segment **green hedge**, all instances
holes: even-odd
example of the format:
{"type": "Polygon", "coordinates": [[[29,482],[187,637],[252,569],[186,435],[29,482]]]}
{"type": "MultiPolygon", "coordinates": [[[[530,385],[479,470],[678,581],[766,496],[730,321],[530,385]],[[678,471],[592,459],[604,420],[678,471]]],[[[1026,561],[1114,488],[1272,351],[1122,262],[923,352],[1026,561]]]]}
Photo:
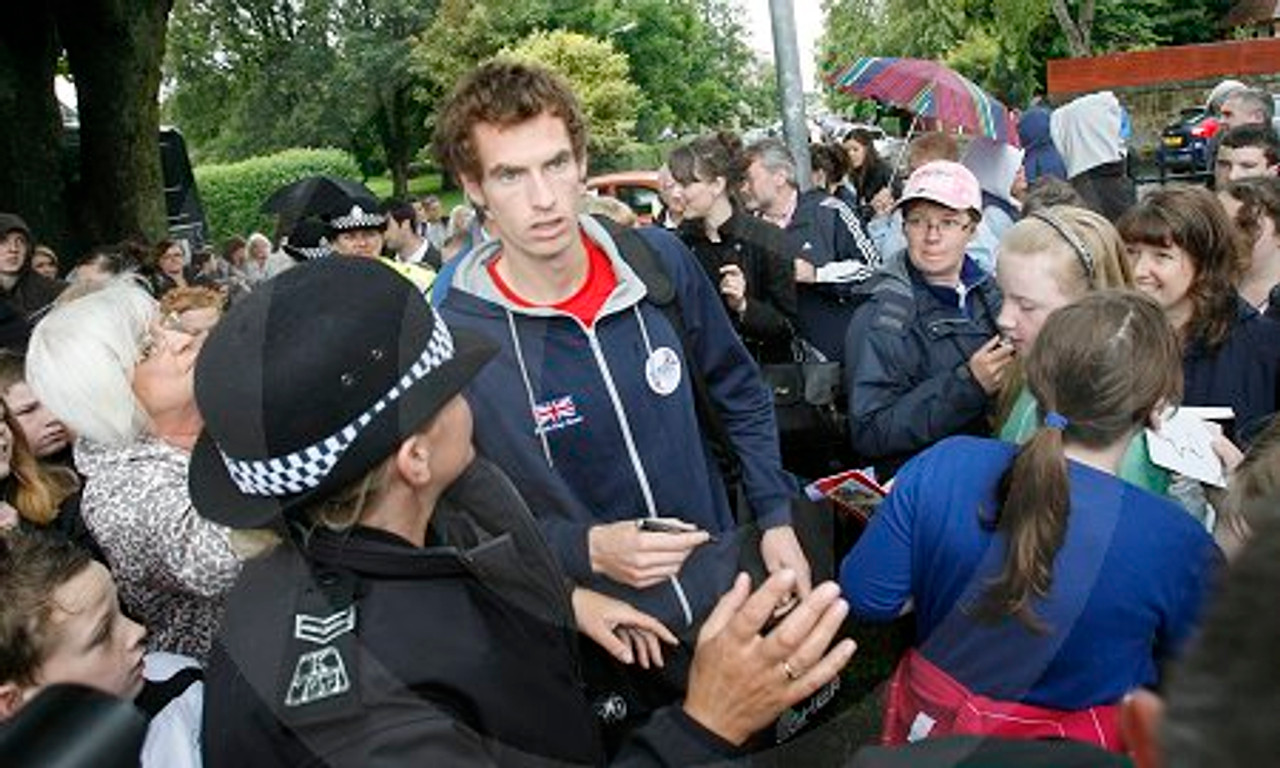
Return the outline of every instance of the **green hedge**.
{"type": "Polygon", "coordinates": [[[259,213],[260,205],[277,189],[286,184],[311,175],[324,174],[354,178],[360,177],[357,163],[349,153],[336,149],[290,149],[271,155],[251,158],[231,164],[197,166],[194,171],[209,226],[212,242],[219,243],[234,235],[245,236],[256,230],[272,236],[276,225],[273,215],[259,213]]]}

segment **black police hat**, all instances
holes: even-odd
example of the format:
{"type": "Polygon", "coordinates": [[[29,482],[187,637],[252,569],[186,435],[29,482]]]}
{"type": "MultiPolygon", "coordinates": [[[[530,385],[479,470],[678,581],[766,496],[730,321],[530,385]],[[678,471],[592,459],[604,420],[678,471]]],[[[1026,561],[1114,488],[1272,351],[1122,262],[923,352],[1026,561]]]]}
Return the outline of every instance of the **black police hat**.
{"type": "Polygon", "coordinates": [[[375,259],[322,259],[301,264],[264,284],[233,307],[206,340],[195,369],[195,396],[206,425],[190,457],[189,490],[197,510],[208,519],[236,528],[260,527],[323,499],[367,474],[457,395],[497,350],[493,343],[473,332],[449,329],[418,287],[375,259]]]}

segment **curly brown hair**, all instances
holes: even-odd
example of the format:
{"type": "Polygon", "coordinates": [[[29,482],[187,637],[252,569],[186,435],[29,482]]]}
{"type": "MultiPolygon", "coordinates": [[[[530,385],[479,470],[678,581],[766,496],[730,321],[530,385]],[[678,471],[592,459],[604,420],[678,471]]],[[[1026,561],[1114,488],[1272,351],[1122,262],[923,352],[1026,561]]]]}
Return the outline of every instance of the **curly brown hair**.
{"type": "Polygon", "coordinates": [[[575,159],[582,165],[586,159],[587,126],[579,101],[567,83],[549,69],[529,63],[498,59],[480,66],[463,78],[440,110],[433,141],[435,155],[443,167],[457,175],[479,181],[484,173],[475,146],[473,132],[476,125],[483,123],[505,128],[521,124],[546,113],[563,120],[570,139],[575,159]]]}

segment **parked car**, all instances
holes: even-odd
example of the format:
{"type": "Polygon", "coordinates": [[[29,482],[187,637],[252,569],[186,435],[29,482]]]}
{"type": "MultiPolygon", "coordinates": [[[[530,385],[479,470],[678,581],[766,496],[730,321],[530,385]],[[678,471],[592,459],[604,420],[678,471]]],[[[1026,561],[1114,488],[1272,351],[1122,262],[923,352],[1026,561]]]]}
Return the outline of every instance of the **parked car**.
{"type": "Polygon", "coordinates": [[[1212,139],[1218,132],[1221,125],[1218,119],[1202,107],[1183,109],[1178,119],[1163,128],[1156,154],[1156,159],[1160,177],[1164,178],[1171,172],[1176,173],[1199,174],[1211,172],[1212,139]]]}
{"type": "Polygon", "coordinates": [[[613,197],[623,202],[635,212],[640,223],[647,224],[652,222],[654,214],[661,206],[658,194],[659,184],[657,170],[632,170],[593,177],[587,180],[588,192],[613,197]]]}

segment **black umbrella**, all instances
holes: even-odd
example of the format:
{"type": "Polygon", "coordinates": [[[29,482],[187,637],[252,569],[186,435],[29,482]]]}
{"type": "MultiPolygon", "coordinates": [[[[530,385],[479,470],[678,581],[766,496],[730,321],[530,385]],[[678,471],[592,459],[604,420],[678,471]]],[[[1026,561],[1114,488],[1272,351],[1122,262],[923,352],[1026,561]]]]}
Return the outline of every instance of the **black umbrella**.
{"type": "Polygon", "coordinates": [[[376,196],[362,183],[344,178],[326,175],[317,175],[299,180],[278,189],[262,204],[261,211],[265,213],[276,213],[289,224],[309,216],[328,218],[345,214],[355,205],[366,211],[377,211],[379,206],[376,196]]]}

